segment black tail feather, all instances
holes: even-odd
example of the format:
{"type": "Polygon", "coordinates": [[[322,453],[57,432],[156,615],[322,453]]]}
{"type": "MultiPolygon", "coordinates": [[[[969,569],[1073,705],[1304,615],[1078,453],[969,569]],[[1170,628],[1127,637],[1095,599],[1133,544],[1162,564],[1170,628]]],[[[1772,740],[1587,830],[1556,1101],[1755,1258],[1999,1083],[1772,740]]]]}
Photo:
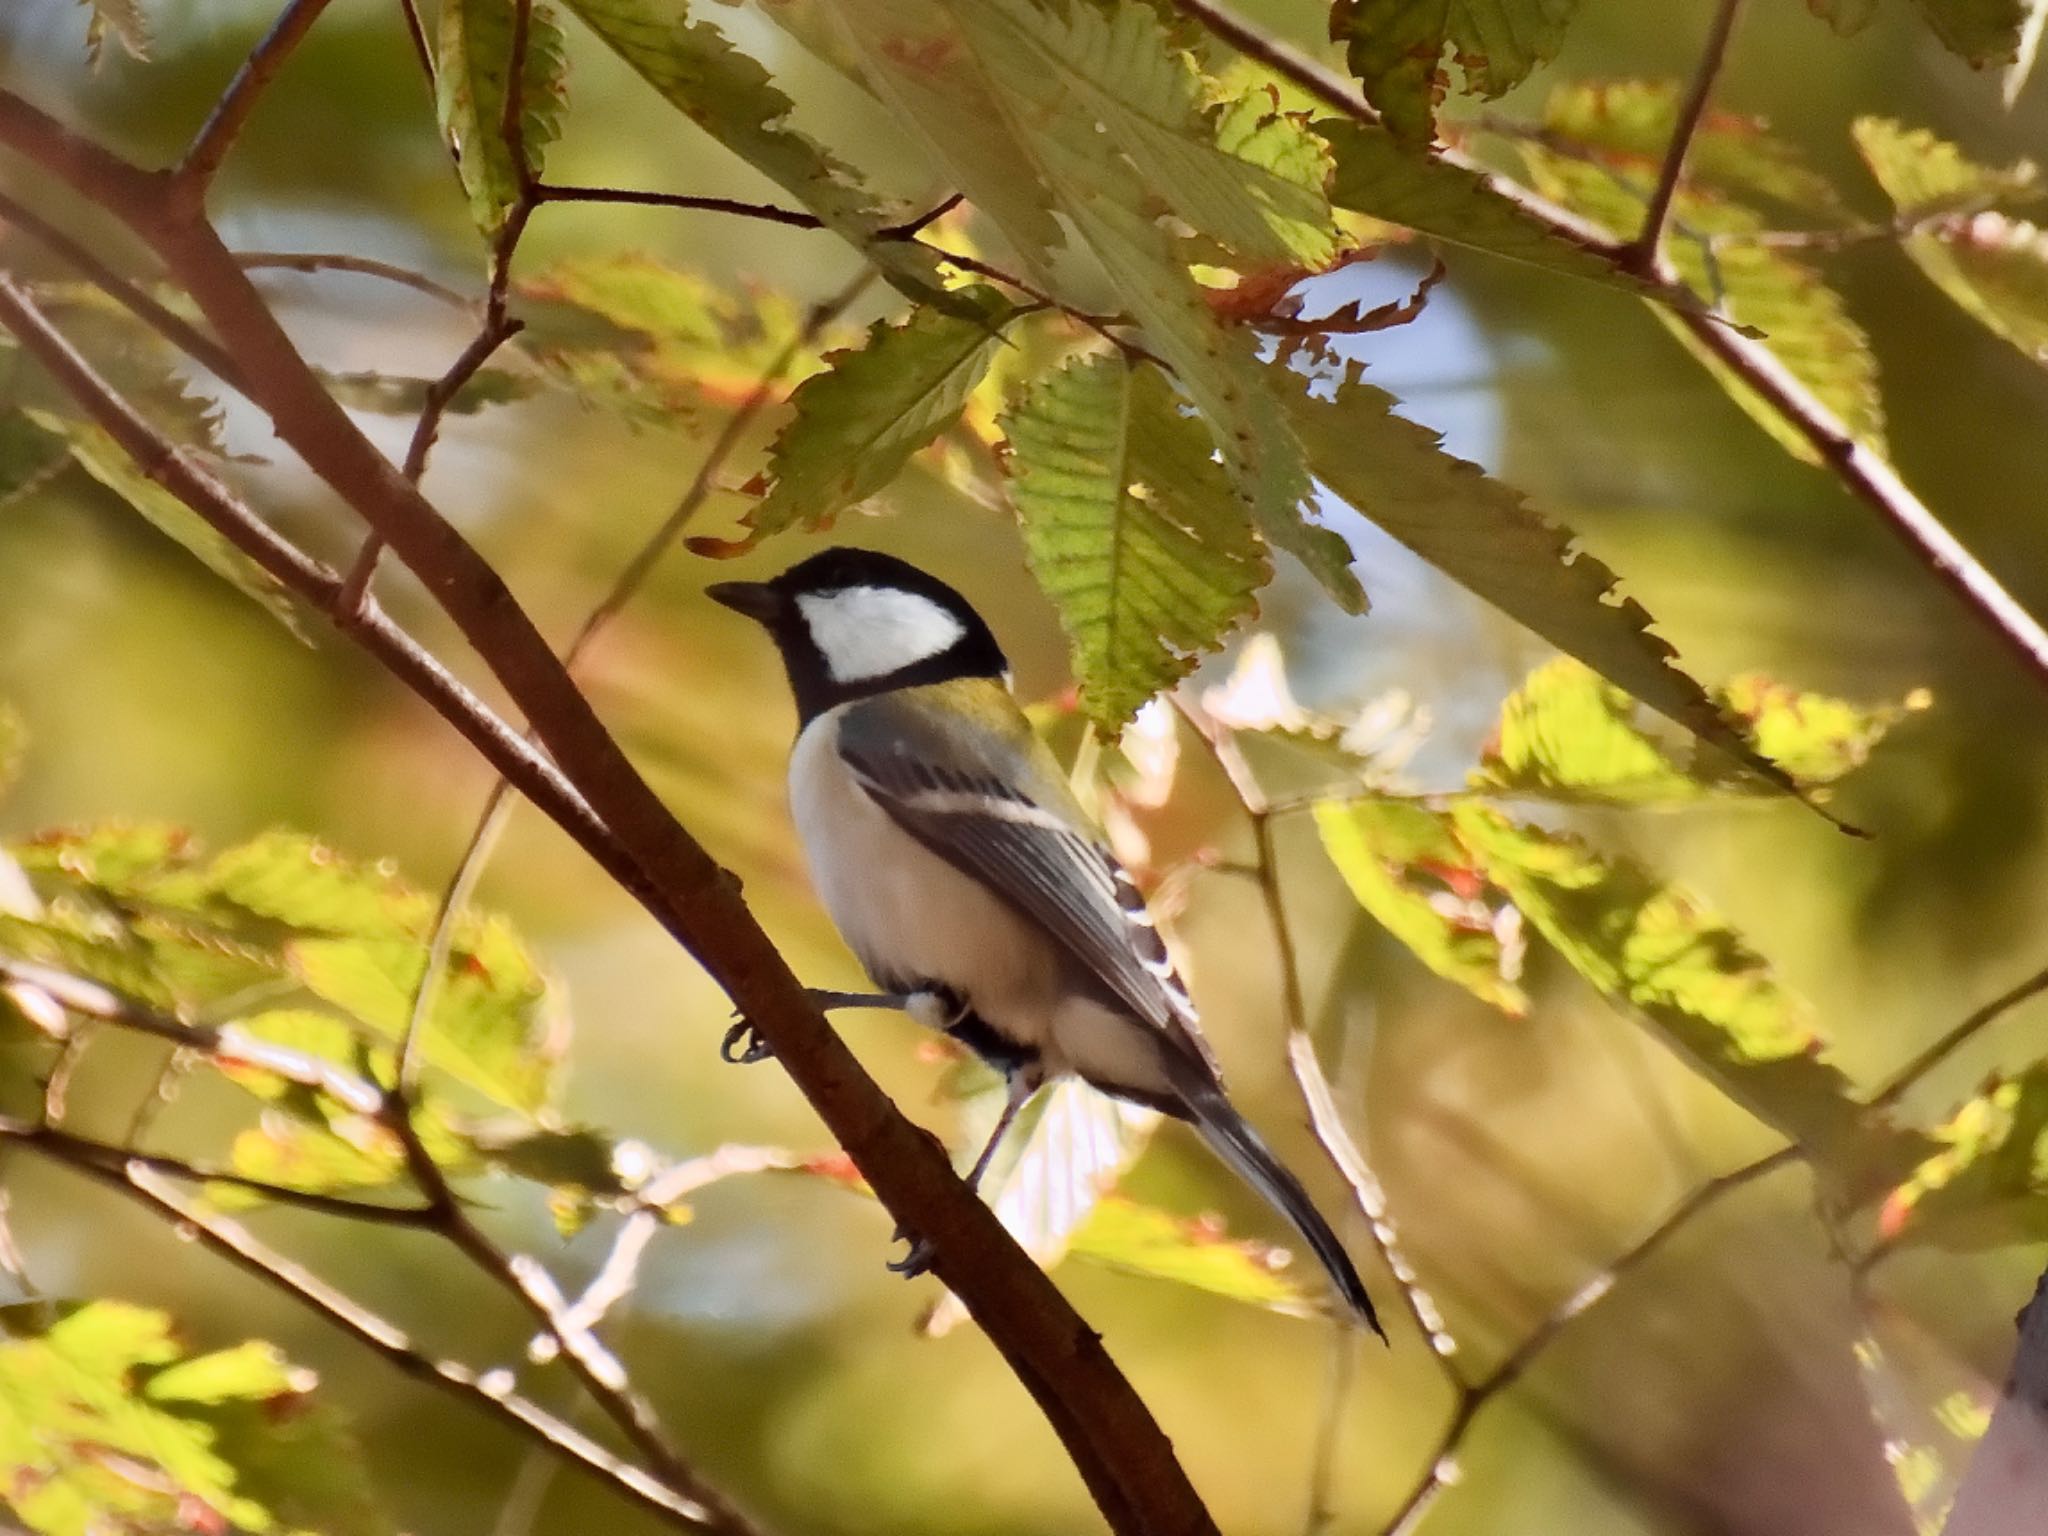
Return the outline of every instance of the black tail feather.
{"type": "Polygon", "coordinates": [[[1182,1103],[1212,1149],[1289,1221],[1325,1269],[1343,1302],[1384,1340],[1386,1336],[1365,1287],[1348,1253],[1293,1174],[1284,1166],[1213,1083],[1185,1084],[1182,1103]]]}

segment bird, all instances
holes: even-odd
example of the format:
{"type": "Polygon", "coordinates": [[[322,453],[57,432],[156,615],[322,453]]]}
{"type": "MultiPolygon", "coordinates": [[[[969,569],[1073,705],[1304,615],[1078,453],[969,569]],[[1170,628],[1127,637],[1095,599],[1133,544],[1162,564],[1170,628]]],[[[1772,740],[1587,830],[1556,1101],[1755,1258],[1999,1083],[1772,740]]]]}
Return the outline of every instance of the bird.
{"type": "MultiPolygon", "coordinates": [[[[1302,1186],[1231,1103],[1191,1002],[1142,895],[1090,821],[1011,691],[1008,661],[988,625],[955,588],[903,560],[872,550],[837,546],[811,555],[771,580],[714,583],[706,596],[764,627],[779,651],[800,719],[788,767],[791,813],[820,901],[881,993],[812,993],[821,1007],[897,1007],[972,1051],[1005,1080],[1005,1108],[966,1181],[976,1188],[1003,1135],[1038,1087],[1071,1073],[1101,1091],[1191,1123],[1208,1145],[1291,1224],[1322,1265],[1345,1308],[1386,1338],[1349,1254],[1302,1186]]],[[[756,1041],[732,1055],[749,1028],[743,1020],[727,1036],[728,1059],[758,1060],[768,1052],[756,1041]]],[[[917,1244],[895,1268],[915,1273],[930,1260],[917,1244]]]]}

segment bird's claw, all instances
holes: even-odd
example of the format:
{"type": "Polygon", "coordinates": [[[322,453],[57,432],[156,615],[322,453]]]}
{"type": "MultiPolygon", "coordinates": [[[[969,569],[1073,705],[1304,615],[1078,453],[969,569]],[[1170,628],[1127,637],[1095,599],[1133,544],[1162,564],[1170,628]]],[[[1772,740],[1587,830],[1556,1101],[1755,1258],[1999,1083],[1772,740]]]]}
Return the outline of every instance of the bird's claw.
{"type": "Polygon", "coordinates": [[[750,1020],[742,1016],[725,1033],[720,1046],[721,1059],[730,1064],[748,1065],[772,1058],[774,1052],[750,1020]]]}
{"type": "Polygon", "coordinates": [[[899,1228],[892,1240],[908,1242],[907,1252],[900,1258],[888,1261],[886,1267],[892,1272],[907,1278],[914,1278],[929,1272],[937,1251],[928,1239],[911,1237],[899,1228]]]}

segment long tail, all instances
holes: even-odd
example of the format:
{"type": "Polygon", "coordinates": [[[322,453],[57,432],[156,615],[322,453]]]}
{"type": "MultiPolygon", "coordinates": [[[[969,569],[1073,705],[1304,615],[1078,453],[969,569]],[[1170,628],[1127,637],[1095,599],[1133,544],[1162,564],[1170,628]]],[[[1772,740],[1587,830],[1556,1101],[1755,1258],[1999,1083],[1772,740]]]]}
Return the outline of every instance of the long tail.
{"type": "Polygon", "coordinates": [[[1333,1229],[1324,1220],[1295,1176],[1284,1166],[1213,1083],[1186,1081],[1179,1084],[1182,1099],[1204,1139],[1213,1150],[1288,1220],[1321,1263],[1344,1302],[1383,1339],[1387,1338],[1360,1276],[1333,1229]]]}

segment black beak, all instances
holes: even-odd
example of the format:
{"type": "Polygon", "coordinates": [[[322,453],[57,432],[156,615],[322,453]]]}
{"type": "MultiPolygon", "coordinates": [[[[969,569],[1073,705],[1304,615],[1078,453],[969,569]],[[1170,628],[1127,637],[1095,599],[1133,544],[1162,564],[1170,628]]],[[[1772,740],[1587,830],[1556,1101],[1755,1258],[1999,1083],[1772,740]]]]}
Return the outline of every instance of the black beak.
{"type": "Polygon", "coordinates": [[[764,624],[770,623],[783,612],[783,599],[778,590],[769,583],[733,581],[714,584],[706,589],[706,595],[714,601],[738,613],[764,624]]]}

